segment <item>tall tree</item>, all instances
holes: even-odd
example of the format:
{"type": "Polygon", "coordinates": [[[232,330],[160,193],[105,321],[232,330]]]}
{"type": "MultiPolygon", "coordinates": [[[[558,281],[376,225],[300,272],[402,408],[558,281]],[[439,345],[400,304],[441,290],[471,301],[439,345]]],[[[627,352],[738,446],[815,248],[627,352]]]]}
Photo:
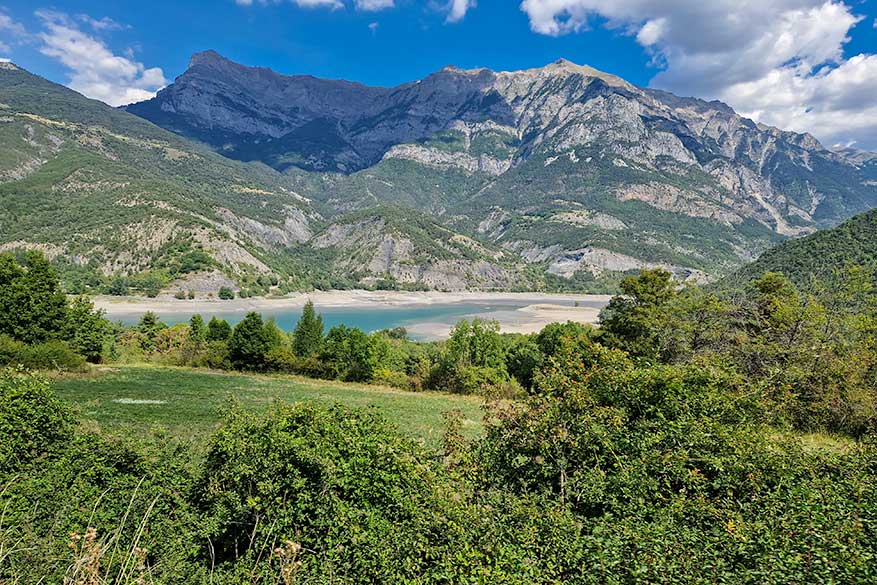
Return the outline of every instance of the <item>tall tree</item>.
{"type": "Polygon", "coordinates": [[[270,329],[274,324],[264,322],[260,314],[251,312],[235,327],[229,342],[229,350],[232,363],[237,369],[252,370],[259,370],[264,367],[267,354],[276,347],[279,342],[277,338],[270,329]]]}
{"type": "Polygon", "coordinates": [[[207,333],[207,341],[218,341],[227,342],[231,337],[232,333],[232,329],[228,322],[223,319],[218,319],[217,317],[213,316],[208,324],[207,333]]]}
{"type": "Polygon", "coordinates": [[[190,318],[189,327],[189,338],[194,342],[200,343],[204,342],[207,338],[208,331],[203,319],[200,314],[195,314],[190,318]]]}
{"type": "Polygon", "coordinates": [[[293,350],[295,354],[301,357],[308,357],[314,355],[320,351],[323,341],[323,334],[324,328],[322,316],[316,314],[313,302],[309,299],[304,306],[301,317],[298,322],[293,334],[293,350]]]}
{"type": "Polygon", "coordinates": [[[666,317],[666,307],[676,296],[675,284],[671,273],[661,269],[642,270],[639,275],[629,277],[623,280],[620,286],[622,294],[612,298],[600,316],[603,341],[612,346],[626,351],[633,356],[649,358],[658,358],[660,351],[658,340],[658,328],[666,317]]]}
{"type": "Polygon", "coordinates": [[[60,338],[66,322],[67,300],[60,286],[60,281],[56,271],[41,252],[32,251],[27,253],[24,268],[18,266],[12,256],[7,254],[0,257],[0,328],[0,332],[26,343],[39,343],[52,339],[60,338]]]}
{"type": "Polygon", "coordinates": [[[64,337],[68,342],[72,349],[91,362],[96,363],[100,361],[103,354],[104,346],[109,336],[111,329],[111,325],[104,317],[102,311],[95,310],[92,301],[86,297],[80,296],[72,301],[67,312],[67,318],[64,331],[64,337]]]}

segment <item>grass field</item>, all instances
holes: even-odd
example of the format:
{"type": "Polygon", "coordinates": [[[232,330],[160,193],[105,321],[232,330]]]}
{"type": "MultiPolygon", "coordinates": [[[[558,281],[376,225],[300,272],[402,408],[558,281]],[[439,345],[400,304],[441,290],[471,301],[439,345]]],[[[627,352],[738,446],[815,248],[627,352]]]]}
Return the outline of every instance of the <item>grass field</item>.
{"type": "Polygon", "coordinates": [[[442,412],[458,409],[464,414],[463,432],[472,437],[481,430],[482,400],[476,397],[451,395],[432,392],[417,393],[383,387],[315,380],[298,377],[231,374],[182,368],[147,366],[123,366],[119,367],[98,367],[88,374],[65,376],[54,381],[55,389],[62,398],[78,406],[82,420],[93,421],[108,433],[132,433],[143,435],[160,430],[165,430],[180,438],[200,443],[218,426],[223,405],[233,396],[245,409],[265,409],[275,401],[294,402],[340,403],[352,407],[375,407],[405,433],[433,445],[438,444],[443,432],[442,412]]]}

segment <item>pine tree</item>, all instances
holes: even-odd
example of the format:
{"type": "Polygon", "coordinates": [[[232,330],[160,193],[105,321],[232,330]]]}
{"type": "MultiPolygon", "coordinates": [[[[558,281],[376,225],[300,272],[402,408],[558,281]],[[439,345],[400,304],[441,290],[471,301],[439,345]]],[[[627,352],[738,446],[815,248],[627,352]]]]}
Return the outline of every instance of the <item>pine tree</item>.
{"type": "Polygon", "coordinates": [[[189,324],[189,338],[194,342],[201,343],[207,339],[207,328],[200,314],[194,314],[191,318],[189,324]]]}
{"type": "Polygon", "coordinates": [[[279,341],[270,329],[275,326],[271,323],[264,323],[260,314],[251,311],[235,327],[229,342],[229,350],[232,363],[237,369],[254,370],[261,370],[265,365],[266,357],[270,351],[276,347],[279,341]]]}
{"type": "Polygon", "coordinates": [[[312,300],[308,300],[303,309],[302,315],[297,324],[293,334],[293,352],[300,357],[309,357],[319,352],[323,342],[323,334],[324,328],[322,316],[316,314],[312,300]]]}
{"type": "Polygon", "coordinates": [[[225,342],[229,340],[232,334],[232,329],[228,322],[223,319],[219,319],[213,316],[208,324],[207,339],[209,341],[218,341],[225,342]]]}

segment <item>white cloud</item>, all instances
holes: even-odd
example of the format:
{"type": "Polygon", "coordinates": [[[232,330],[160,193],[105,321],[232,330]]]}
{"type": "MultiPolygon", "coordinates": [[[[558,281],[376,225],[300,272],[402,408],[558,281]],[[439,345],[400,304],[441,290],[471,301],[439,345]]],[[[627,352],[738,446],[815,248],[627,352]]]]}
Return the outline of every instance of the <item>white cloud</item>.
{"type": "Polygon", "coordinates": [[[119,23],[108,17],[103,17],[99,19],[95,19],[85,14],[80,14],[75,18],[87,24],[96,31],[120,30],[127,27],[119,23]]]}
{"type": "Polygon", "coordinates": [[[344,8],[344,4],[339,0],[292,0],[295,5],[306,8],[313,8],[326,7],[333,10],[337,9],[344,8]]]}
{"type": "Polygon", "coordinates": [[[15,21],[5,13],[0,12],[0,53],[9,53],[11,49],[10,43],[26,36],[26,32],[23,26],[15,21]]]}
{"type": "MultiPolygon", "coordinates": [[[[356,9],[363,11],[378,11],[393,8],[395,7],[395,0],[353,0],[353,4],[356,9]]],[[[289,0],[291,3],[304,8],[316,8],[325,7],[333,10],[345,8],[345,3],[341,0],[289,0]]],[[[271,4],[281,4],[283,0],[235,0],[235,3],[241,6],[250,6],[257,4],[264,6],[271,4]]]]}
{"type": "Polygon", "coordinates": [[[103,41],[81,31],[73,20],[62,13],[38,10],[37,15],[43,22],[44,30],[37,35],[41,45],[39,49],[43,54],[57,60],[70,70],[69,87],[89,97],[101,100],[113,107],[151,98],[166,82],[161,68],[145,68],[143,64],[129,57],[124,57],[114,54],[103,41]]]}
{"type": "Polygon", "coordinates": [[[826,143],[844,142],[854,137],[877,149],[877,70],[873,54],[844,59],[843,48],[853,27],[862,19],[840,0],[772,0],[754,1],[722,0],[523,0],[521,6],[535,32],[555,36],[586,30],[597,23],[632,36],[651,53],[661,70],[652,80],[651,85],[685,95],[722,99],[741,112],[763,122],[789,129],[812,132],[826,143]]]}
{"type": "Polygon", "coordinates": [[[371,34],[376,34],[377,30],[379,27],[379,23],[377,22],[372,22],[368,24],[368,26],[369,30],[373,33],[371,34]]]}
{"type": "Polygon", "coordinates": [[[450,0],[448,7],[448,13],[446,21],[451,23],[460,21],[464,18],[468,11],[476,6],[476,0],[450,0]]]}
{"type": "MultiPolygon", "coordinates": [[[[325,7],[333,10],[337,9],[344,8],[344,3],[340,0],[289,0],[295,5],[306,8],[316,8],[325,7]]],[[[254,4],[258,4],[264,6],[271,4],[281,4],[282,0],[235,0],[235,3],[241,6],[250,6],[254,4]]],[[[382,0],[371,0],[379,3],[382,0]]],[[[364,0],[367,4],[370,0],[364,0]]]]}
{"type": "Polygon", "coordinates": [[[395,0],[355,0],[355,5],[357,9],[365,11],[378,11],[395,7],[395,0]]]}

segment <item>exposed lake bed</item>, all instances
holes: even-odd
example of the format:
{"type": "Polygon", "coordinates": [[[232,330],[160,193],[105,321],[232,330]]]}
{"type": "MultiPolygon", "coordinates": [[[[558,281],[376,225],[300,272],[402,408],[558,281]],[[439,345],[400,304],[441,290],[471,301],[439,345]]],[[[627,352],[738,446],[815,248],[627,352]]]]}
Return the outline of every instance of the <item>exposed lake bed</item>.
{"type": "Polygon", "coordinates": [[[173,298],[95,297],[95,306],[106,311],[109,320],[135,323],[146,311],[152,311],[169,324],[186,321],[197,312],[207,319],[213,316],[225,319],[234,324],[250,311],[261,312],[266,318],[274,318],[283,330],[292,330],[306,301],[312,300],[327,326],[343,324],[371,331],[395,327],[405,327],[412,338],[419,340],[446,339],[453,324],[462,319],[482,318],[498,320],[504,333],[528,333],[538,331],[548,323],[560,321],[596,322],[600,310],[608,303],[609,295],[566,294],[558,293],[454,292],[419,292],[347,290],[297,293],[283,297],[254,298],[226,300],[210,299],[181,300],[173,298]]]}

